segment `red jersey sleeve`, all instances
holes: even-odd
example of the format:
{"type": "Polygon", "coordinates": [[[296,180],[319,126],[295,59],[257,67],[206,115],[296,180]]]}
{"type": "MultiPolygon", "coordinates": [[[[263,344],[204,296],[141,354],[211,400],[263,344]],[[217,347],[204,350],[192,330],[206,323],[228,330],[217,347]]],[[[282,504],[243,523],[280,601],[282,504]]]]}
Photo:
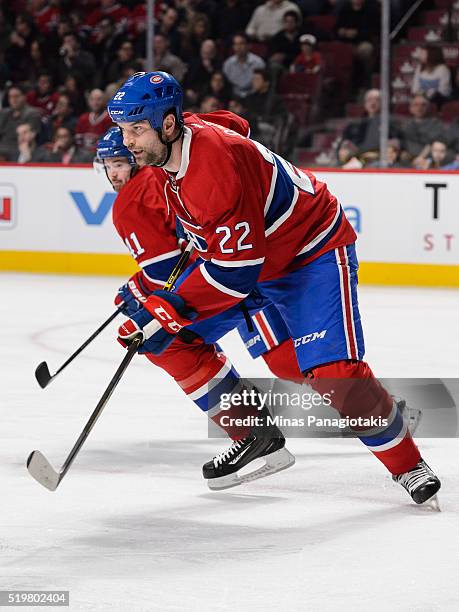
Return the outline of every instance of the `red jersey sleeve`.
{"type": "Polygon", "coordinates": [[[113,221],[118,233],[137,263],[142,269],[146,287],[151,291],[158,289],[162,289],[178,259],[181,253],[175,229],[175,216],[173,212],[168,210],[164,200],[164,173],[145,167],[140,170],[121,190],[116,198],[113,210],[113,221]]]}

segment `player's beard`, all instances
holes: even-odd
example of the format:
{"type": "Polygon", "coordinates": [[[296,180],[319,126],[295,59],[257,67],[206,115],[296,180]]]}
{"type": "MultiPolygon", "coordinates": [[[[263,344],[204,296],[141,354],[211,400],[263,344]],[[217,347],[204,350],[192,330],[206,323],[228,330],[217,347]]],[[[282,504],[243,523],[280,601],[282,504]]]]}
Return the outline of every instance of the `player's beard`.
{"type": "Polygon", "coordinates": [[[145,164],[155,166],[159,166],[163,165],[166,160],[168,153],[166,145],[159,144],[157,151],[152,151],[144,150],[144,160],[143,160],[145,164]]]}

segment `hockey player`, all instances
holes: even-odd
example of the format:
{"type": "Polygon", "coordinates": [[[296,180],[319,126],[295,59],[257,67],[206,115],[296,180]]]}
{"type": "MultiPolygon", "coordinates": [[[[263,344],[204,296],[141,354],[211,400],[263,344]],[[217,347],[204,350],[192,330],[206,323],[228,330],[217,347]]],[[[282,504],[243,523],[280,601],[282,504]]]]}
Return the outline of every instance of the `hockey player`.
{"type": "MultiPolygon", "coordinates": [[[[299,170],[261,145],[235,132],[192,116],[185,121],[182,112],[182,92],[178,83],[166,72],[134,74],[118,91],[108,105],[109,115],[122,129],[125,144],[138,160],[165,169],[169,180],[164,195],[200,252],[202,261],[181,278],[173,294],[156,290],[143,304],[143,308],[119,329],[119,340],[129,343],[141,329],[145,346],[166,347],[175,333],[195,321],[214,316],[245,298],[256,284],[279,310],[292,336],[300,369],[311,385],[322,393],[334,391],[334,406],[342,416],[353,418],[378,418],[382,424],[379,428],[355,427],[356,434],[408,492],[416,503],[422,503],[434,496],[440,487],[440,481],[423,460],[394,401],[375,378],[369,366],[363,360],[364,350],[363,335],[357,300],[357,261],[354,244],[356,237],[337,200],[312,174],[299,170]]],[[[236,473],[247,455],[255,457],[259,451],[257,434],[237,441],[219,461],[204,465],[204,476],[209,479],[236,473]]]]}
{"type": "MultiPolygon", "coordinates": [[[[98,143],[95,165],[98,172],[103,171],[118,195],[113,206],[113,222],[120,236],[141,268],[128,282],[120,288],[115,301],[118,305],[124,302],[126,316],[137,313],[141,302],[156,289],[163,287],[181,253],[176,228],[175,214],[167,208],[163,197],[166,178],[164,173],[149,166],[138,167],[132,154],[124,146],[119,128],[111,128],[98,143]]],[[[246,428],[223,424],[222,416],[238,419],[251,413],[235,407],[223,414],[219,407],[221,394],[240,387],[238,374],[215,342],[239,323],[242,339],[257,336],[248,331],[243,312],[238,306],[229,311],[183,331],[173,344],[159,355],[146,351],[148,359],[171,374],[188,396],[235,440],[247,433],[246,428]]],[[[260,330],[256,350],[252,343],[251,352],[254,357],[264,353],[265,360],[277,375],[298,379],[300,374],[291,339],[281,317],[273,305],[257,293],[243,301],[247,316],[253,313],[248,325],[253,321],[254,329],[260,330]]],[[[284,442],[281,432],[276,430],[278,452],[266,458],[266,465],[260,475],[264,476],[293,465],[293,457],[283,447],[284,442]]],[[[213,488],[224,488],[238,484],[244,480],[239,478],[230,482],[226,479],[209,481],[213,488]]],[[[258,476],[250,473],[250,480],[258,476]]]]}

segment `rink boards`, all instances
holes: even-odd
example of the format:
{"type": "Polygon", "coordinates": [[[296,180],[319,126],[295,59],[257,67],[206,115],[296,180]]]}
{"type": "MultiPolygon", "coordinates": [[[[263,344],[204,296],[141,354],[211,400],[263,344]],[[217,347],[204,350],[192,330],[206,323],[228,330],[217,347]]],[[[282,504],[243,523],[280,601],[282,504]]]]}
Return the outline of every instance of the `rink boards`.
{"type": "MultiPolygon", "coordinates": [[[[314,172],[339,199],[358,236],[358,253],[361,264],[360,282],[375,284],[431,286],[459,286],[459,208],[457,198],[459,186],[459,173],[446,172],[378,171],[335,171],[326,169],[314,172]]],[[[134,261],[114,230],[111,219],[111,210],[115,196],[105,179],[86,166],[29,165],[25,166],[14,165],[0,165],[0,270],[48,273],[101,274],[120,275],[132,273],[136,268],[134,261]]]]}

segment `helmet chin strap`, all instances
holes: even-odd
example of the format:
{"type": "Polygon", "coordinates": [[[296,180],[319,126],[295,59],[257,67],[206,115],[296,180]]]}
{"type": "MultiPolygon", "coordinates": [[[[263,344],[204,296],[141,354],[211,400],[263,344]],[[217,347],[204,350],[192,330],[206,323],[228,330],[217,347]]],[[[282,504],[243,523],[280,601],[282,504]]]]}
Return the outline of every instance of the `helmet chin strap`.
{"type": "Polygon", "coordinates": [[[163,139],[162,130],[159,128],[156,129],[159,139],[162,144],[166,146],[167,150],[166,156],[162,163],[150,164],[155,167],[159,167],[161,168],[165,166],[168,162],[171,156],[172,150],[172,146],[175,142],[179,140],[183,133],[183,125],[179,130],[178,134],[174,139],[170,141],[166,141],[163,139]]]}

